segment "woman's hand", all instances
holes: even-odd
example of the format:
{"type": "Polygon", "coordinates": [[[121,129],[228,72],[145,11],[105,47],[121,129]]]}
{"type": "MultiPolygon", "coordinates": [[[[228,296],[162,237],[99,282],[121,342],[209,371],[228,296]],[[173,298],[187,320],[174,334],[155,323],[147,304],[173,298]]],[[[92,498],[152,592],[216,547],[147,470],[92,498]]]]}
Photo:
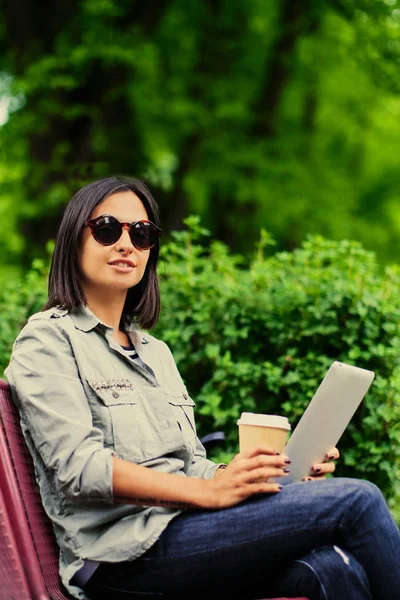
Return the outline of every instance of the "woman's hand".
{"type": "Polygon", "coordinates": [[[251,451],[237,454],[225,469],[218,469],[215,477],[209,481],[209,490],[205,502],[205,508],[226,508],[237,504],[254,494],[263,493],[275,493],[280,491],[282,486],[276,483],[268,482],[268,478],[288,476],[290,461],[287,456],[279,454],[265,446],[257,446],[251,451]]]}
{"type": "Polygon", "coordinates": [[[340,454],[338,448],[332,448],[326,455],[325,463],[320,463],[313,465],[311,470],[314,475],[310,475],[304,478],[304,481],[308,481],[325,479],[326,473],[333,473],[335,470],[335,464],[330,461],[339,459],[340,454]]]}

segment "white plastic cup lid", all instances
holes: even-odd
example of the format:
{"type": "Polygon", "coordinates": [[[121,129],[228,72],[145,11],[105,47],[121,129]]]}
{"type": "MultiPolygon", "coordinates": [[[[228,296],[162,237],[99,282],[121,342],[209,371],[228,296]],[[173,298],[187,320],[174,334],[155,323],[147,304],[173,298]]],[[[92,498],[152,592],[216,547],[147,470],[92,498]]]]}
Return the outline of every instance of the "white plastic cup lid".
{"type": "Polygon", "coordinates": [[[258,426],[271,427],[288,430],[289,431],[291,430],[291,426],[287,418],[282,416],[261,414],[244,412],[242,413],[240,418],[237,422],[238,425],[247,425],[258,426]]]}

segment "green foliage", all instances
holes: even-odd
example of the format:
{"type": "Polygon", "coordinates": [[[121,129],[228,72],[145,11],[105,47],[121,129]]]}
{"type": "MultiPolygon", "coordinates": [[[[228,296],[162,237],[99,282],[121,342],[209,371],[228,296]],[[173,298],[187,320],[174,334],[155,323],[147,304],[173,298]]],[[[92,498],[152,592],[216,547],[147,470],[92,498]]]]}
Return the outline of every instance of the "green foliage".
{"type": "Polygon", "coordinates": [[[41,259],[36,259],[33,263],[30,271],[23,277],[19,277],[1,282],[0,287],[0,372],[2,373],[7,365],[13,341],[27,321],[29,316],[41,310],[44,305],[47,298],[47,286],[46,282],[47,268],[46,264],[41,259]]]}
{"type": "Polygon", "coordinates": [[[215,241],[205,245],[200,238],[201,230],[197,219],[186,220],[190,230],[173,234],[171,242],[163,248],[161,267],[163,309],[156,334],[170,344],[185,380],[196,400],[199,429],[202,434],[218,427],[226,432],[229,452],[237,452],[237,419],[243,410],[286,415],[295,426],[331,363],[337,360],[374,370],[377,379],[340,442],[342,457],[337,469],[337,474],[372,479],[391,499],[400,480],[400,309],[398,301],[400,290],[400,269],[392,266],[382,270],[377,264],[374,254],[363,249],[359,243],[347,241],[335,242],[316,236],[308,239],[300,249],[263,258],[262,246],[268,238],[265,233],[251,260],[247,264],[242,257],[231,255],[225,245],[215,241]]]}
{"type": "MultiPolygon", "coordinates": [[[[359,243],[349,241],[333,242],[318,236],[311,237],[297,250],[265,257],[264,252],[274,242],[265,230],[250,259],[231,254],[223,243],[211,239],[197,216],[186,219],[187,230],[173,233],[170,242],[162,248],[159,272],[162,295],[162,312],[155,334],[170,345],[185,381],[197,404],[197,421],[200,435],[222,428],[227,435],[227,446],[220,458],[227,461],[237,450],[237,420],[242,410],[286,415],[295,426],[332,361],[337,360],[374,370],[377,378],[340,442],[341,457],[336,474],[370,479],[380,487],[389,501],[394,515],[400,516],[400,305],[400,268],[394,267],[380,268],[373,253],[364,250],[359,243]]],[[[39,310],[45,301],[45,265],[39,261],[25,278],[11,281],[2,287],[0,293],[0,368],[6,367],[12,341],[30,314],[39,310]]]]}
{"type": "Polygon", "coordinates": [[[255,221],[272,232],[280,250],[296,248],[308,233],[319,233],[331,239],[355,238],[377,253],[381,261],[397,260],[400,250],[399,166],[400,108],[398,67],[400,52],[400,0],[269,0],[217,0],[213,2],[110,0],[80,0],[37,3],[33,20],[30,1],[20,0],[16,22],[14,3],[2,3],[0,10],[0,103],[9,102],[9,119],[0,129],[0,250],[5,262],[28,265],[53,235],[64,205],[80,185],[97,177],[123,172],[145,178],[158,198],[166,232],[180,226],[182,214],[199,213],[212,234],[243,254],[258,237],[255,221]]]}

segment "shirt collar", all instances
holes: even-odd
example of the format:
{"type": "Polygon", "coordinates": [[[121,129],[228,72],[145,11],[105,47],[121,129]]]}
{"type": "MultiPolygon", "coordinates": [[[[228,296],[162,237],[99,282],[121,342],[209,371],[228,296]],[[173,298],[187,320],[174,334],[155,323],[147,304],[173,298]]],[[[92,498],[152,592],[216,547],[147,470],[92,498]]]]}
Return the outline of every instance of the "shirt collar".
{"type": "MultiPolygon", "coordinates": [[[[87,333],[95,328],[99,325],[107,329],[112,330],[110,326],[101,321],[87,306],[80,306],[73,309],[68,313],[75,327],[80,330],[87,333]]],[[[132,322],[126,329],[129,333],[133,334],[133,337],[139,342],[143,344],[149,343],[149,340],[138,327],[137,322],[132,322]]],[[[64,314],[68,311],[59,311],[64,314]]]]}
{"type": "Polygon", "coordinates": [[[69,313],[69,315],[74,324],[76,328],[84,332],[89,332],[100,324],[101,325],[110,329],[113,329],[107,325],[99,320],[87,306],[81,306],[72,309],[69,313]]]}

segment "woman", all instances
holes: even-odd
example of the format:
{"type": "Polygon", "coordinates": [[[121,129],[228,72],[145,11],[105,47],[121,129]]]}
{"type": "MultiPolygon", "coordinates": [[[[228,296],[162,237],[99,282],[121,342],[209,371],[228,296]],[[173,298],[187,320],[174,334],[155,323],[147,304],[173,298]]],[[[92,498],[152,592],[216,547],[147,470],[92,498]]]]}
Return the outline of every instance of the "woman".
{"type": "MultiPolygon", "coordinates": [[[[235,457],[228,466],[209,462],[195,432],[192,403],[167,345],[142,332],[156,324],[160,306],[156,270],[160,231],[156,204],[145,185],[134,179],[108,178],[87,185],[74,196],[67,207],[59,229],[50,273],[48,302],[44,310],[31,318],[16,340],[7,374],[20,414],[25,438],[33,457],[45,509],[52,520],[60,550],[61,580],[76,598],[247,598],[302,595],[315,599],[396,599],[400,588],[400,534],[378,489],[368,482],[342,479],[297,483],[282,487],[266,481],[271,476],[284,476],[290,468],[288,458],[261,447],[235,457]]],[[[320,476],[335,469],[332,462],[313,466],[320,476]]],[[[328,458],[338,458],[336,448],[328,458]]]]}

